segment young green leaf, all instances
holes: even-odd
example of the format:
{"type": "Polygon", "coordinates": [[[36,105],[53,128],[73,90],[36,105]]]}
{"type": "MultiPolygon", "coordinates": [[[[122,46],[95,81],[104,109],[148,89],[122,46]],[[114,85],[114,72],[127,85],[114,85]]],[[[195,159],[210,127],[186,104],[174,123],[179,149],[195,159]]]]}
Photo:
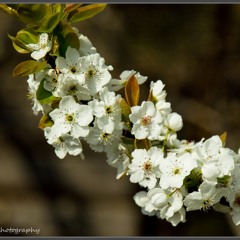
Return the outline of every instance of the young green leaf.
{"type": "Polygon", "coordinates": [[[56,28],[55,29],[55,33],[58,38],[58,42],[60,43],[59,48],[59,54],[64,57],[68,47],[76,48],[78,50],[80,47],[80,43],[79,39],[77,35],[69,24],[65,23],[67,22],[60,21],[56,28]]]}
{"type": "Polygon", "coordinates": [[[51,104],[56,102],[59,98],[54,96],[53,94],[52,96],[52,92],[48,91],[44,88],[44,82],[46,81],[45,77],[44,79],[42,79],[36,93],[37,100],[42,104],[48,104],[52,103],[51,104]]]}
{"type": "Polygon", "coordinates": [[[36,73],[42,70],[46,67],[47,62],[46,61],[42,62],[38,62],[33,60],[28,60],[23,62],[22,62],[16,66],[14,70],[13,71],[13,77],[19,77],[28,76],[28,75],[36,73]]]}
{"type": "Polygon", "coordinates": [[[77,22],[79,22],[93,17],[104,10],[106,6],[106,4],[92,4],[90,5],[89,5],[77,8],[77,10],[78,12],[71,16],[71,18],[69,20],[70,23],[77,22]]]}
{"type": "Polygon", "coordinates": [[[30,49],[24,44],[16,38],[11,36],[8,34],[8,36],[11,40],[14,48],[17,52],[22,53],[27,53],[31,52],[31,49],[30,49]]]}
{"type": "Polygon", "coordinates": [[[66,6],[64,10],[64,12],[71,12],[75,10],[81,6],[83,4],[66,4],[66,6]]]}
{"type": "Polygon", "coordinates": [[[31,48],[30,50],[27,46],[27,44],[32,43],[37,43],[38,41],[38,34],[33,31],[32,29],[26,28],[21,30],[20,30],[15,37],[8,35],[8,36],[11,40],[16,51],[20,52],[21,53],[27,53],[31,52],[31,48]]]}
{"type": "Polygon", "coordinates": [[[135,76],[133,75],[127,82],[125,86],[125,94],[126,100],[129,106],[136,106],[138,104],[140,91],[139,87],[138,82],[135,76]]]}
{"type": "Polygon", "coordinates": [[[40,24],[43,19],[48,13],[49,9],[49,5],[47,4],[19,4],[17,10],[17,12],[21,21],[32,26],[32,25],[36,25],[40,24]]]}
{"type": "Polygon", "coordinates": [[[19,18],[19,16],[16,10],[15,8],[14,10],[13,6],[12,8],[10,4],[10,6],[6,4],[0,4],[0,10],[8,14],[17,18],[18,20],[19,18]]]}
{"type": "Polygon", "coordinates": [[[121,109],[121,111],[122,115],[125,120],[129,120],[129,114],[131,114],[131,109],[129,105],[127,103],[124,98],[121,98],[119,101],[121,109]]]}
{"type": "Polygon", "coordinates": [[[40,24],[39,26],[35,27],[32,28],[37,32],[44,32],[49,33],[53,31],[58,24],[60,20],[61,14],[62,13],[56,12],[56,13],[46,16],[40,24]]]}

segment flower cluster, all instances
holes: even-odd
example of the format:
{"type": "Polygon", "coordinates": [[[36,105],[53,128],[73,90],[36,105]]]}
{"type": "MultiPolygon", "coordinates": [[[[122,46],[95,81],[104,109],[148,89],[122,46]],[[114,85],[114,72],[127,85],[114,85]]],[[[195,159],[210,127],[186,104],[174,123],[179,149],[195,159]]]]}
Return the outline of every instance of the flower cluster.
{"type": "MultiPolygon", "coordinates": [[[[178,139],[177,133],[183,126],[182,117],[177,113],[172,111],[171,104],[166,101],[166,95],[165,86],[161,80],[150,83],[149,98],[139,104],[139,85],[147,81],[146,77],[133,70],[123,71],[118,80],[111,77],[113,67],[105,64],[105,60],[99,54],[88,38],[74,29],[80,41],[80,49],[68,47],[65,56],[55,56],[54,61],[48,63],[44,69],[34,74],[30,74],[27,81],[29,85],[29,94],[33,103],[33,112],[37,115],[40,111],[43,115],[40,124],[48,143],[54,147],[56,155],[62,159],[68,154],[83,157],[82,141],[86,142],[95,152],[105,152],[108,164],[117,169],[117,179],[127,175],[131,183],[136,183],[145,189],[137,193],[134,197],[135,203],[142,208],[142,213],[151,216],[155,215],[172,223],[173,226],[186,221],[186,212],[196,210],[207,210],[213,207],[216,211],[229,212],[235,224],[240,224],[240,154],[225,147],[225,136],[216,136],[196,142],[178,139]],[[125,87],[125,98],[115,92],[125,87]],[[46,95],[42,101],[39,96],[39,92],[46,95]]],[[[40,62],[45,59],[52,47],[52,39],[46,32],[39,35],[39,42],[27,45],[32,50],[31,57],[40,62]]]]}
{"type": "Polygon", "coordinates": [[[165,154],[159,149],[155,147],[151,147],[144,155],[139,152],[143,150],[136,149],[132,154],[133,158],[131,166],[133,170],[129,172],[136,182],[143,186],[147,187],[147,191],[141,191],[134,196],[135,203],[140,206],[144,214],[151,215],[155,215],[170,222],[175,226],[180,222],[185,222],[186,211],[201,210],[207,211],[211,207],[220,212],[229,212],[232,216],[233,221],[236,225],[240,224],[240,219],[239,182],[240,178],[239,171],[239,154],[223,146],[222,139],[218,136],[214,136],[206,140],[204,139],[196,143],[182,140],[176,148],[169,149],[165,154]],[[137,159],[141,159],[141,164],[133,164],[137,159]],[[156,153],[158,157],[155,157],[156,153]]]}
{"type": "MultiPolygon", "coordinates": [[[[46,68],[35,74],[30,74],[27,81],[29,85],[29,95],[32,99],[33,105],[33,112],[37,115],[40,111],[49,120],[48,125],[43,128],[47,142],[55,147],[56,154],[59,158],[63,158],[68,154],[76,156],[82,153],[82,147],[81,140],[83,139],[89,144],[91,148],[97,151],[103,151],[110,145],[118,143],[122,132],[121,113],[119,102],[120,96],[109,90],[107,86],[112,78],[110,73],[112,67],[106,65],[104,60],[92,45],[88,38],[79,33],[74,29],[77,33],[80,41],[81,48],[79,49],[68,47],[66,53],[66,57],[57,56],[54,63],[54,69],[49,63],[46,68]],[[37,96],[37,92],[40,86],[47,92],[51,94],[51,101],[45,103],[38,100],[37,96]]],[[[41,48],[42,45],[49,46],[51,41],[44,32],[39,38],[39,44],[36,44],[31,56],[37,60],[41,60],[51,49],[45,47],[41,48]]]]}

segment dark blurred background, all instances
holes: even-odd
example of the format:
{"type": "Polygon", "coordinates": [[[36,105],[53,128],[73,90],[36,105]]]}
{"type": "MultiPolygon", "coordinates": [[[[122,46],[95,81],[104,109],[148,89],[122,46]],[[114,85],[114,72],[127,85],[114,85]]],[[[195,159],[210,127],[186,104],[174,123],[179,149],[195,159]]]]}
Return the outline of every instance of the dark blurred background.
{"type": "MultiPolygon", "coordinates": [[[[15,66],[22,61],[29,59],[29,55],[23,55],[16,53],[7,37],[7,33],[14,36],[23,26],[4,13],[0,13],[0,212],[0,227],[5,228],[40,228],[40,236],[233,236],[240,235],[240,228],[233,225],[229,216],[211,211],[207,213],[201,211],[187,213],[187,222],[174,227],[164,220],[142,215],[139,207],[134,204],[132,197],[140,188],[130,183],[128,179],[115,180],[116,170],[108,166],[104,155],[94,153],[84,144],[86,159],[82,160],[78,157],[67,157],[61,160],[56,157],[52,147],[46,143],[42,130],[37,128],[40,115],[37,117],[33,115],[30,102],[27,98],[27,87],[26,78],[12,78],[12,72],[15,66]]],[[[150,81],[161,79],[166,85],[167,99],[172,105],[172,110],[183,116],[184,126],[178,138],[198,141],[216,134],[228,133],[226,146],[238,151],[240,144],[240,5],[228,4],[168,4],[109,4],[104,12],[89,20],[75,25],[84,35],[88,36],[98,51],[105,59],[107,64],[114,65],[113,77],[117,78],[122,71],[133,69],[148,77],[149,81],[140,87],[142,99],[147,97],[150,81]]]]}

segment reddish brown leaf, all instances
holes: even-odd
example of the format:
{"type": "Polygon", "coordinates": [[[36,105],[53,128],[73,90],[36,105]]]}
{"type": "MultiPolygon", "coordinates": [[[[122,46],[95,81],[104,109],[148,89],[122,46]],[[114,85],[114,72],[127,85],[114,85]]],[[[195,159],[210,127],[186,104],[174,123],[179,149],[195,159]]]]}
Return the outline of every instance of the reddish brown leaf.
{"type": "Polygon", "coordinates": [[[133,75],[127,82],[125,86],[125,94],[126,100],[129,106],[136,106],[138,104],[140,91],[139,87],[138,82],[135,76],[133,75]]]}

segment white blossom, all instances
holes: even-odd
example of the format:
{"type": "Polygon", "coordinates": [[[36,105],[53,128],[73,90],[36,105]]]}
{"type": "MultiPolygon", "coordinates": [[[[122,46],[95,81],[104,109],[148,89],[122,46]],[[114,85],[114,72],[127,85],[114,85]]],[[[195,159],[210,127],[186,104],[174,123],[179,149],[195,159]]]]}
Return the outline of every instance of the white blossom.
{"type": "Polygon", "coordinates": [[[160,163],[159,167],[162,174],[161,177],[160,182],[160,186],[164,189],[171,188],[178,188],[182,187],[184,178],[190,174],[191,170],[192,170],[197,167],[197,163],[188,152],[181,154],[172,153],[168,153],[167,157],[162,161],[160,163]]]}
{"type": "Polygon", "coordinates": [[[166,219],[167,221],[171,222],[173,226],[176,226],[178,223],[187,221],[186,220],[185,217],[185,210],[183,206],[183,195],[181,191],[179,190],[173,190],[173,191],[168,193],[169,197],[168,199],[168,203],[162,208],[157,211],[157,216],[162,219],[166,219]]]}
{"type": "Polygon", "coordinates": [[[184,204],[187,208],[187,211],[199,210],[202,209],[206,211],[210,208],[215,204],[219,202],[221,198],[227,195],[227,189],[223,188],[217,188],[212,184],[206,183],[208,182],[203,182],[199,187],[198,191],[195,191],[186,196],[184,200],[184,204]]]}
{"type": "Polygon", "coordinates": [[[136,149],[132,152],[132,156],[133,158],[131,162],[128,167],[129,168],[128,173],[130,176],[130,181],[134,183],[138,183],[142,186],[150,188],[150,189],[155,187],[157,182],[157,177],[160,177],[160,172],[158,167],[163,158],[163,152],[159,149],[157,147],[153,147],[148,150],[148,151],[144,149],[136,149]]]}
{"type": "Polygon", "coordinates": [[[40,111],[43,111],[43,108],[41,104],[37,99],[36,93],[40,84],[41,83],[35,80],[35,77],[32,73],[29,77],[27,81],[28,85],[28,97],[32,102],[32,109],[34,114],[37,116],[40,111]]]}
{"type": "Polygon", "coordinates": [[[26,46],[34,51],[31,53],[31,57],[36,60],[38,60],[42,58],[51,50],[52,46],[52,39],[49,39],[49,35],[46,33],[41,33],[39,36],[39,42],[35,44],[35,43],[26,44],[28,45],[26,46]]]}
{"type": "Polygon", "coordinates": [[[137,193],[136,193],[133,198],[136,204],[141,207],[141,210],[143,214],[151,216],[155,215],[156,213],[157,208],[153,206],[153,205],[150,201],[149,196],[148,198],[148,193],[145,191],[141,191],[137,193]]]}
{"type": "Polygon", "coordinates": [[[128,169],[128,165],[130,164],[130,158],[127,152],[128,151],[121,143],[117,146],[115,146],[115,145],[108,149],[107,154],[107,163],[111,166],[117,168],[117,170],[116,179],[120,179],[122,177],[126,174],[128,169]]]}
{"type": "Polygon", "coordinates": [[[130,120],[133,124],[132,130],[132,134],[134,134],[137,139],[143,139],[147,138],[151,140],[157,140],[159,137],[162,127],[161,125],[162,121],[162,117],[158,110],[157,111],[153,103],[149,101],[144,102],[142,102],[141,106],[133,106],[131,109],[132,113],[129,116],[130,120]]]}
{"type": "Polygon", "coordinates": [[[83,35],[84,34],[80,34],[79,36],[80,44],[80,48],[79,50],[80,56],[86,56],[88,55],[97,53],[96,49],[92,44],[88,37],[83,35]]]}
{"type": "Polygon", "coordinates": [[[148,191],[149,192],[143,191],[139,192],[134,196],[134,200],[137,205],[140,206],[143,214],[151,216],[155,215],[160,218],[162,219],[166,219],[167,221],[171,222],[173,226],[176,226],[178,223],[186,221],[185,216],[186,211],[185,210],[183,206],[183,196],[180,190],[174,190],[171,192],[167,190],[165,191],[160,188],[155,188],[148,191]]]}
{"type": "Polygon", "coordinates": [[[169,114],[168,114],[164,121],[164,125],[171,130],[176,132],[180,130],[183,126],[183,122],[182,117],[178,114],[174,112],[169,114]]]}
{"type": "Polygon", "coordinates": [[[57,57],[56,62],[56,66],[59,71],[64,74],[67,74],[68,77],[75,79],[79,81],[79,84],[83,84],[84,82],[84,77],[81,70],[80,57],[79,51],[77,49],[70,47],[68,47],[65,55],[66,55],[65,57],[59,56],[57,57]]]}
{"type": "Polygon", "coordinates": [[[99,100],[95,99],[88,104],[92,109],[93,110],[93,114],[97,117],[96,122],[99,128],[104,131],[112,132],[116,128],[120,129],[122,128],[121,119],[121,110],[118,102],[120,95],[116,96],[114,92],[110,92],[105,86],[99,93],[99,100]]]}
{"type": "Polygon", "coordinates": [[[113,69],[111,68],[113,67],[105,65],[105,60],[97,53],[86,56],[80,58],[81,73],[84,78],[84,82],[93,97],[96,93],[97,93],[105,86],[108,84],[111,78],[111,75],[109,71],[113,69]]]}
{"type": "Polygon", "coordinates": [[[59,84],[58,75],[55,69],[47,69],[45,77],[44,86],[44,87],[46,90],[54,93],[54,92],[58,87],[59,84]]]}
{"type": "Polygon", "coordinates": [[[133,70],[129,71],[130,70],[124,70],[120,75],[120,79],[111,79],[108,85],[109,90],[113,91],[117,91],[124,87],[128,81],[132,76],[135,76],[137,80],[139,85],[143,84],[147,79],[147,77],[140,75],[141,74],[133,70]]]}
{"type": "Polygon", "coordinates": [[[240,168],[238,164],[235,164],[235,167],[232,173],[231,177],[229,177],[229,180],[226,185],[228,188],[228,193],[226,196],[226,198],[229,203],[230,211],[229,211],[232,218],[233,222],[235,225],[239,225],[240,223],[240,168]]]}
{"type": "Polygon", "coordinates": [[[200,143],[196,145],[195,152],[194,154],[197,159],[198,163],[202,170],[202,179],[210,183],[216,184],[217,182],[217,178],[220,178],[226,175],[231,175],[231,173],[234,168],[234,159],[235,153],[231,150],[222,146],[222,142],[219,136],[214,136],[204,141],[206,142],[201,141],[200,143]]]}
{"type": "Polygon", "coordinates": [[[89,100],[91,99],[90,92],[85,86],[80,83],[77,79],[70,77],[70,75],[66,74],[67,75],[61,74],[60,74],[58,78],[58,83],[59,81],[58,87],[54,92],[56,96],[61,97],[63,97],[69,95],[73,97],[76,97],[78,101],[85,100],[89,100]]]}
{"type": "Polygon", "coordinates": [[[53,132],[51,128],[52,127],[46,127],[44,130],[45,136],[47,140],[47,142],[55,148],[55,152],[57,156],[61,159],[63,159],[67,154],[67,153],[74,156],[80,155],[82,152],[82,145],[79,139],[78,138],[74,138],[68,134],[64,134],[61,136],[56,135],[54,130],[53,132]]]}
{"type": "Polygon", "coordinates": [[[155,104],[156,109],[158,109],[162,115],[162,116],[166,116],[171,113],[172,109],[171,108],[171,104],[165,100],[167,94],[165,90],[163,90],[165,86],[161,80],[158,80],[158,81],[150,83],[150,90],[152,95],[153,101],[155,104]]]}
{"type": "Polygon", "coordinates": [[[154,102],[165,101],[166,96],[167,94],[165,90],[163,90],[165,86],[161,80],[159,80],[155,82],[152,81],[150,84],[150,89],[152,92],[152,94],[154,102]]]}
{"type": "Polygon", "coordinates": [[[158,188],[154,188],[150,190],[149,191],[147,195],[150,200],[150,201],[155,208],[160,210],[161,209],[167,205],[168,203],[169,196],[168,195],[166,191],[167,190],[165,190],[161,188],[157,187],[158,188]]]}
{"type": "Polygon", "coordinates": [[[95,123],[95,127],[91,127],[89,134],[85,139],[89,145],[91,149],[92,149],[97,152],[104,152],[102,151],[108,152],[109,149],[118,146],[121,140],[121,138],[122,130],[116,129],[113,131],[103,131],[103,130],[98,128],[95,123]]]}
{"type": "Polygon", "coordinates": [[[53,111],[49,113],[50,116],[54,122],[54,124],[52,128],[59,134],[56,135],[60,136],[64,134],[70,133],[70,135],[76,138],[81,137],[85,137],[88,135],[89,131],[89,127],[88,125],[92,122],[93,118],[92,111],[90,107],[85,105],[81,105],[75,102],[74,98],[71,96],[66,96],[61,99],[61,100],[59,104],[59,108],[54,109],[53,111]]]}

